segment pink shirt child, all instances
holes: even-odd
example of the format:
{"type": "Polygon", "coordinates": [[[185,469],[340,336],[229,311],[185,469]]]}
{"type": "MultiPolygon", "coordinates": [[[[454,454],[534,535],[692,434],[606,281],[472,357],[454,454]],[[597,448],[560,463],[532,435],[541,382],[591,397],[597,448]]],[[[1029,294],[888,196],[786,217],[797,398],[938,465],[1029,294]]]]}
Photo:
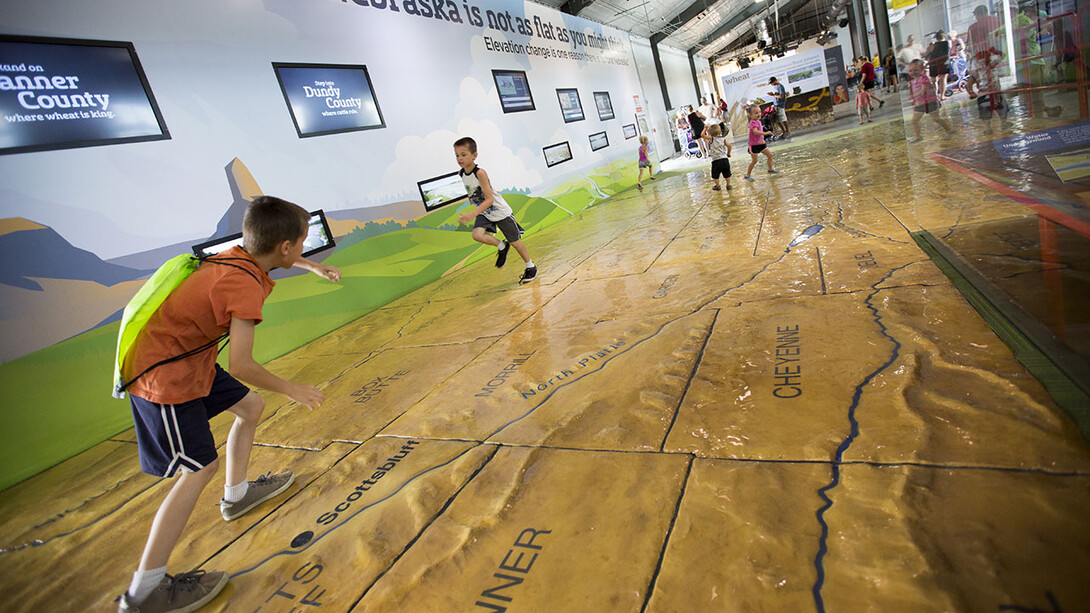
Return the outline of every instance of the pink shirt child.
{"type": "Polygon", "coordinates": [[[933,84],[926,74],[922,74],[910,83],[910,93],[915,105],[922,106],[928,103],[938,103],[938,96],[933,84]]]}
{"type": "Polygon", "coordinates": [[[749,145],[761,145],[765,143],[764,129],[762,123],[758,120],[755,119],[750,121],[749,137],[748,142],[749,145]]]}
{"type": "Polygon", "coordinates": [[[856,101],[857,99],[857,108],[861,109],[871,106],[871,94],[865,90],[861,92],[857,92],[856,101]]]}

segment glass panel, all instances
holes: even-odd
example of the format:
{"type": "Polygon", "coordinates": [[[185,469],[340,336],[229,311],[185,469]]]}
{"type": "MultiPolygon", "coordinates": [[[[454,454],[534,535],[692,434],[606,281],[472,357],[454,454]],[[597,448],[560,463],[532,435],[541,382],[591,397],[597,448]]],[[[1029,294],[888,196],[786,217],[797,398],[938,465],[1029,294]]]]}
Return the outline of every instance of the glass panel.
{"type": "Polygon", "coordinates": [[[977,288],[1038,332],[1038,339],[1057,345],[1062,355],[1085,361],[1090,357],[1090,126],[1087,104],[1087,10],[1073,0],[1053,1],[929,0],[889,10],[900,80],[908,162],[912,173],[918,231],[964,271],[977,288]]]}

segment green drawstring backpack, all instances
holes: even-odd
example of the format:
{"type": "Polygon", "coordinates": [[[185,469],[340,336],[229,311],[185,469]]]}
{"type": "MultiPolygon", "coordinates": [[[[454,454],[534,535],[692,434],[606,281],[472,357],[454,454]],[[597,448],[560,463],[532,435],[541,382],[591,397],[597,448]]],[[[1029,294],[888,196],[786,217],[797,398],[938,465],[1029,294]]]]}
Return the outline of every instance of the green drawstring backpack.
{"type": "Polygon", "coordinates": [[[229,335],[225,334],[201,346],[158,362],[126,381],[121,376],[122,363],[133,345],[140,332],[169,295],[205,261],[234,267],[244,271],[260,283],[259,279],[248,269],[225,261],[230,260],[247,261],[242,258],[228,258],[198,257],[187,253],[172,258],[159,267],[125,307],[118,334],[117,350],[114,362],[113,389],[112,395],[116,398],[124,398],[126,389],[147,372],[161,365],[195,355],[217,345],[229,335]]]}

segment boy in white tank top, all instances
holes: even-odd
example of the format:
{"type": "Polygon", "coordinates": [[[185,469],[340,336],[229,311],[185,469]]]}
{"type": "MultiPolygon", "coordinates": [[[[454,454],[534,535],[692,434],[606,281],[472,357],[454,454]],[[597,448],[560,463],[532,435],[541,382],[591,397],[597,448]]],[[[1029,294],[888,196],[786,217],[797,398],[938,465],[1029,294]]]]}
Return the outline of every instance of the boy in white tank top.
{"type": "Polygon", "coordinates": [[[512,210],[499,193],[493,191],[487,173],[476,165],[477,149],[475,141],[467,136],[454,142],[454,150],[460,170],[459,174],[466,187],[470,202],[476,207],[472,210],[460,214],[457,220],[461,223],[466,223],[475,218],[472,237],[475,241],[496,247],[498,252],[495,266],[499,268],[504,266],[511,247],[516,250],[525,262],[525,269],[518,282],[525,283],[536,278],[537,270],[528,253],[527,249],[521,240],[521,236],[524,231],[512,216],[512,210]],[[493,236],[498,229],[503,232],[506,241],[502,241],[493,236]]]}

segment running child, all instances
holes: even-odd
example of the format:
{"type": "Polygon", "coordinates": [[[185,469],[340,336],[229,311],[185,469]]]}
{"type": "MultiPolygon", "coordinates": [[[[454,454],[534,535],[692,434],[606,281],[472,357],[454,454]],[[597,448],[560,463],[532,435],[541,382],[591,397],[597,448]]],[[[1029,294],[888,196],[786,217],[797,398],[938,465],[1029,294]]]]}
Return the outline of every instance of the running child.
{"type": "Polygon", "coordinates": [[[459,223],[468,223],[471,219],[475,219],[472,237],[475,241],[496,247],[498,252],[495,266],[500,269],[505,264],[510,248],[514,248],[525,262],[525,269],[519,279],[519,283],[527,283],[536,277],[538,270],[530,258],[527,248],[520,239],[524,229],[517,223],[512,214],[512,210],[499,193],[493,191],[487,173],[476,164],[477,148],[475,140],[469,137],[462,137],[453,144],[457,162],[460,168],[459,174],[466,188],[469,199],[475,208],[459,215],[458,219],[459,223]],[[497,228],[503,232],[506,241],[501,241],[491,235],[496,233],[497,228]]]}
{"type": "Polygon", "coordinates": [[[702,138],[706,141],[711,161],[711,173],[714,184],[713,190],[720,192],[719,177],[724,176],[727,190],[731,189],[730,181],[731,173],[729,159],[732,148],[731,144],[723,133],[726,124],[715,123],[706,126],[702,138]]]}
{"type": "Polygon", "coordinates": [[[638,165],[639,171],[637,181],[637,188],[642,191],[643,188],[641,183],[643,171],[646,167],[650,180],[655,180],[651,162],[649,158],[649,138],[645,135],[639,136],[639,152],[638,165]]]}
{"type": "Polygon", "coordinates": [[[263,502],[286,491],[295,478],[290,470],[247,481],[248,465],[255,432],[265,406],[265,400],[238,380],[284,395],[314,410],[325,397],[316,387],[279,378],[257,363],[252,356],[255,326],[262,321],[262,306],[274,286],[267,273],[273,268],[301,267],[333,281],[340,280],[340,270],[301,258],[308,229],[309,212],[291,202],[263,195],[251,201],[243,217],[243,243],[208,259],[171,292],[139,332],[130,351],[123,357],[122,374],[128,383],[141,469],[152,475],[177,478],[156,513],[137,571],[128,590],[119,598],[119,611],[153,612],[194,611],[213,599],[229,581],[226,572],[197,570],[173,575],[166,574],[168,560],[205,486],[215,477],[220,461],[208,420],[227,410],[236,416],[224,447],[226,478],[220,510],[224,519],[231,522],[263,502]],[[218,341],[225,332],[230,334],[228,373],[216,363],[218,341]]]}
{"type": "Polygon", "coordinates": [[[748,144],[751,157],[751,161],[743,178],[748,181],[754,181],[750,174],[757,163],[759,154],[763,153],[767,158],[768,174],[775,174],[779,171],[773,170],[773,157],[771,151],[767,149],[767,145],[765,141],[765,136],[771,136],[773,132],[764,130],[763,126],[760,120],[761,109],[759,105],[753,104],[747,107],[747,115],[750,119],[748,144]]]}
{"type": "Polygon", "coordinates": [[[954,131],[946,119],[939,116],[939,99],[933,82],[925,72],[925,65],[922,59],[916,59],[909,64],[908,71],[910,82],[910,93],[914,110],[912,120],[912,124],[915,136],[912,142],[917,143],[922,141],[920,126],[920,121],[924,115],[928,115],[945,130],[947,134],[953,134],[954,131]]]}
{"type": "Polygon", "coordinates": [[[864,124],[864,116],[867,122],[871,122],[871,113],[872,95],[867,91],[862,83],[856,85],[857,92],[856,97],[857,106],[861,125],[864,124]]]}

